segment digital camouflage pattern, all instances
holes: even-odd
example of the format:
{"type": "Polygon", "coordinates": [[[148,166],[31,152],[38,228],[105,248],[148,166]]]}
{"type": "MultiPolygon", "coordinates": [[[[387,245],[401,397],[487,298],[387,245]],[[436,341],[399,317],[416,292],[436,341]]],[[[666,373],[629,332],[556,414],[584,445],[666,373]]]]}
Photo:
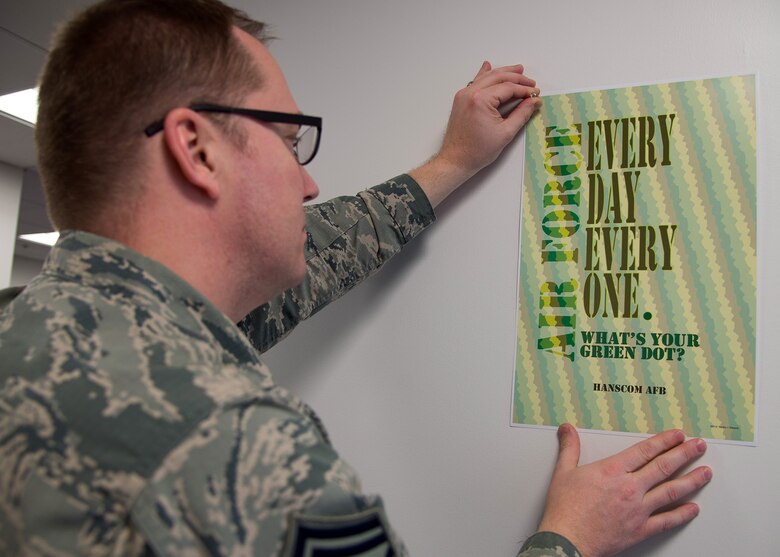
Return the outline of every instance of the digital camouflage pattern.
{"type": "MultiPolygon", "coordinates": [[[[116,242],[82,232],[65,232],[52,250],[42,272],[24,289],[0,291],[0,555],[102,556],[301,555],[326,548],[348,555],[405,555],[405,550],[388,525],[379,498],[362,494],[356,474],[335,452],[314,412],[275,383],[258,355],[291,331],[293,327],[367,277],[435,219],[420,187],[405,175],[354,196],[307,207],[309,238],[306,253],[310,272],[302,285],[255,311],[238,326],[169,269],[116,242]]],[[[545,548],[527,542],[527,555],[561,555],[562,538],[553,535],[545,548]]]]}
{"type": "Polygon", "coordinates": [[[553,532],[539,532],[530,537],[524,544],[518,557],[582,557],[574,545],[567,539],[553,532]]]}
{"type": "Polygon", "coordinates": [[[402,175],[356,197],[343,197],[307,207],[307,230],[310,234],[307,249],[307,275],[301,286],[290,290],[248,315],[239,325],[260,352],[266,351],[284,337],[301,321],[311,316],[377,270],[381,264],[397,253],[403,245],[429,225],[435,218],[425,195],[411,177],[402,175]]]}

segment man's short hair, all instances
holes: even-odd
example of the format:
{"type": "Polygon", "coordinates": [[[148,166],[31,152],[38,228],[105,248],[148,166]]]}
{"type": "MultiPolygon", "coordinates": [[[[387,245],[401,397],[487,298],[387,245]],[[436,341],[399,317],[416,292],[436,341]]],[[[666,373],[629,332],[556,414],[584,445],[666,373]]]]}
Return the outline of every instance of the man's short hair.
{"type": "MultiPolygon", "coordinates": [[[[249,53],[234,36],[232,29],[236,25],[262,42],[267,40],[263,24],[216,0],[104,0],[81,13],[63,27],[57,35],[41,78],[36,136],[39,165],[52,222],[59,229],[76,228],[89,230],[107,209],[128,205],[136,192],[128,191],[134,172],[142,163],[138,154],[142,142],[149,141],[142,130],[149,124],[164,117],[169,110],[197,102],[235,104],[263,84],[259,69],[249,53]]],[[[215,117],[230,133],[229,121],[215,117]]]]}

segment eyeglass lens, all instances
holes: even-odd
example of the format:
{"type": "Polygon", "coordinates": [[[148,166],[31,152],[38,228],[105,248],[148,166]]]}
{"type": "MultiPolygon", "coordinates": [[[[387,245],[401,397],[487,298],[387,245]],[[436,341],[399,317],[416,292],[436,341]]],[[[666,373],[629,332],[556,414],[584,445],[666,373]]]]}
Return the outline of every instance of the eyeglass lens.
{"type": "Polygon", "coordinates": [[[317,145],[317,128],[313,126],[302,125],[297,138],[295,148],[297,158],[300,164],[304,164],[310,161],[314,155],[317,145]]]}

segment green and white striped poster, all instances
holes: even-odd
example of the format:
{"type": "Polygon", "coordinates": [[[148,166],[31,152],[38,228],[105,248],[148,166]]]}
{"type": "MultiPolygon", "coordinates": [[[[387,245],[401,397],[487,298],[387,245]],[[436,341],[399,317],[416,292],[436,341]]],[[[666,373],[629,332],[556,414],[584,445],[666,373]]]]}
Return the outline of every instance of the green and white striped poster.
{"type": "Polygon", "coordinates": [[[512,425],[556,426],[566,421],[580,428],[618,432],[651,433],[678,427],[691,436],[755,444],[756,354],[756,156],[755,76],[750,75],[547,96],[542,109],[526,128],[518,296],[518,323],[512,425]]]}

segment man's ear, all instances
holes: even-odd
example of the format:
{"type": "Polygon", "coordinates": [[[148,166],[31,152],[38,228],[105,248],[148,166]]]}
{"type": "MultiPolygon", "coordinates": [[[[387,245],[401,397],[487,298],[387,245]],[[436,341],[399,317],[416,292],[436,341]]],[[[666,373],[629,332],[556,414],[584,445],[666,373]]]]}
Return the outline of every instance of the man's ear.
{"type": "Polygon", "coordinates": [[[207,119],[190,109],[186,108],[176,108],[168,113],[164,121],[164,140],[171,155],[185,179],[211,199],[217,199],[220,194],[220,186],[217,177],[217,166],[220,143],[216,134],[215,126],[207,119]]]}

